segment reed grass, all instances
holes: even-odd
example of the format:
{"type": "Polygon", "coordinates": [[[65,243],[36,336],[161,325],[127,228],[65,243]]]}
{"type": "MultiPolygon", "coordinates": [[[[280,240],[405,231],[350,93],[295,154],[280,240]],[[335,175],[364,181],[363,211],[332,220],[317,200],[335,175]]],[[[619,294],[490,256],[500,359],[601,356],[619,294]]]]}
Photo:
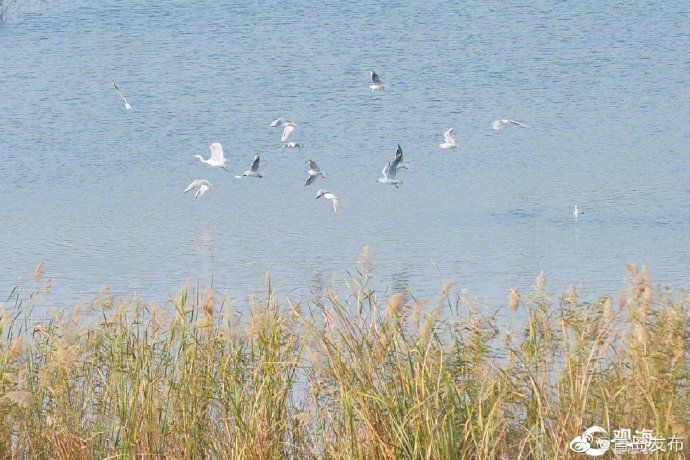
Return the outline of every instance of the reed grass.
{"type": "MultiPolygon", "coordinates": [[[[373,290],[367,257],[344,287],[313,299],[279,301],[268,282],[265,299],[252,299],[249,310],[238,314],[226,297],[214,290],[200,291],[186,287],[164,304],[149,304],[136,297],[118,298],[105,289],[88,305],[57,313],[39,324],[27,319],[40,305],[40,291],[27,296],[16,290],[0,311],[0,456],[8,458],[125,458],[162,457],[185,458],[503,458],[568,458],[568,442],[585,428],[597,424],[612,432],[616,427],[645,428],[690,440],[690,352],[690,295],[653,285],[646,270],[628,266],[629,278],[617,299],[604,295],[591,304],[581,300],[575,288],[556,296],[548,294],[545,275],[540,274],[528,294],[512,288],[498,314],[487,314],[480,304],[447,284],[433,303],[418,299],[408,290],[381,300],[373,290]],[[505,324],[520,324],[511,331],[505,324]]],[[[657,453],[656,458],[678,458],[670,453],[657,453]]],[[[35,275],[38,284],[44,273],[41,266],[35,275]]]]}

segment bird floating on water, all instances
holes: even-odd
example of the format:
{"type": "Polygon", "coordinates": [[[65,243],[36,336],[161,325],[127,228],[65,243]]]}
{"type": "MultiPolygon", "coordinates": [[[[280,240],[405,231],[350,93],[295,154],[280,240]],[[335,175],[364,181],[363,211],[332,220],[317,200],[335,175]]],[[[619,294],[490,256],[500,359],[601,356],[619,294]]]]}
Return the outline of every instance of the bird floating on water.
{"type": "Polygon", "coordinates": [[[299,143],[291,141],[291,142],[284,143],[280,148],[279,150],[283,150],[285,148],[296,148],[300,151],[302,147],[299,143]]]}
{"type": "Polygon", "coordinates": [[[119,95],[123,100],[124,101],[126,110],[131,111],[133,110],[132,106],[129,104],[127,100],[122,93],[118,87],[115,83],[116,82],[112,82],[112,84],[114,88],[119,95]]]}
{"type": "Polygon", "coordinates": [[[442,149],[453,149],[457,148],[457,143],[454,137],[453,136],[453,129],[455,128],[449,128],[444,134],[444,142],[438,145],[442,149]]]}
{"type": "Polygon", "coordinates": [[[308,159],[309,168],[308,172],[308,176],[305,182],[305,186],[312,184],[320,175],[323,179],[327,177],[324,171],[320,169],[314,161],[308,159]]]}
{"type": "Polygon", "coordinates": [[[390,161],[382,171],[382,177],[377,180],[380,182],[389,185],[393,185],[397,188],[402,185],[402,181],[396,179],[396,175],[400,164],[401,164],[403,159],[403,155],[401,147],[398,144],[398,148],[396,152],[396,156],[392,163],[390,161]]]}
{"type": "Polygon", "coordinates": [[[326,199],[331,200],[332,202],[334,213],[337,213],[338,205],[339,207],[339,202],[337,196],[332,193],[322,189],[320,189],[317,193],[316,199],[323,197],[326,199]]]}
{"type": "Polygon", "coordinates": [[[513,120],[507,119],[499,119],[501,120],[497,120],[492,123],[492,127],[495,131],[499,131],[506,127],[506,126],[513,125],[530,128],[533,126],[524,123],[513,120]]]}
{"type": "Polygon", "coordinates": [[[256,154],[251,165],[249,170],[245,171],[241,174],[234,177],[238,179],[245,177],[256,177],[261,178],[263,177],[258,171],[260,163],[260,158],[258,154],[256,154]]]}
{"type": "Polygon", "coordinates": [[[209,191],[212,186],[213,185],[206,180],[201,179],[197,179],[190,183],[184,192],[185,193],[197,189],[196,194],[195,192],[194,199],[199,198],[209,191]]]}
{"type": "Polygon", "coordinates": [[[572,213],[573,217],[576,219],[580,216],[578,215],[584,214],[580,209],[578,205],[576,204],[572,213]]]}
{"type": "Polygon", "coordinates": [[[195,158],[202,162],[214,167],[218,167],[227,171],[229,170],[225,167],[226,160],[224,156],[223,149],[220,143],[212,143],[210,146],[211,156],[208,160],[204,160],[201,155],[195,155],[195,158]]]}
{"type": "Polygon", "coordinates": [[[373,70],[371,69],[369,70],[372,83],[369,87],[370,88],[372,92],[377,91],[385,91],[385,86],[380,79],[379,75],[373,70]]]}

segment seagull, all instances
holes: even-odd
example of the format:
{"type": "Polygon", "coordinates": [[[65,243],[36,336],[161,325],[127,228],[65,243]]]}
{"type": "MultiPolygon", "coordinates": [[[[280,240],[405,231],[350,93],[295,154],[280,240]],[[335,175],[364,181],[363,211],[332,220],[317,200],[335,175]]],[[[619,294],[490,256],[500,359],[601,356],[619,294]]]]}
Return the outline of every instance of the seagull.
{"type": "Polygon", "coordinates": [[[402,153],[402,149],[398,146],[396,157],[393,162],[389,162],[386,166],[382,171],[382,177],[377,180],[383,184],[394,185],[397,189],[402,183],[401,181],[396,179],[396,175],[399,165],[402,161],[403,156],[402,153]]]}
{"type": "Polygon", "coordinates": [[[323,197],[327,199],[332,201],[332,202],[334,213],[336,213],[339,205],[338,198],[332,193],[322,189],[320,189],[317,193],[316,199],[323,197]]]}
{"type": "Polygon", "coordinates": [[[381,82],[380,78],[376,72],[371,69],[369,70],[372,82],[372,84],[368,86],[370,88],[372,92],[377,91],[385,91],[385,85],[381,82]]]}
{"type": "Polygon", "coordinates": [[[512,124],[518,126],[531,128],[533,126],[526,124],[514,120],[504,119],[499,119],[501,120],[497,120],[492,123],[492,127],[495,131],[499,131],[503,129],[505,127],[512,124]]]}
{"type": "Polygon", "coordinates": [[[285,148],[296,148],[300,151],[302,147],[300,143],[294,142],[291,141],[291,142],[284,143],[279,150],[283,150],[285,148]]]}
{"type": "Polygon", "coordinates": [[[579,216],[580,215],[585,213],[581,212],[579,206],[576,204],[572,213],[573,216],[576,220],[579,216]]]}
{"type": "Polygon", "coordinates": [[[287,140],[290,134],[297,126],[297,124],[285,119],[281,117],[272,122],[269,127],[283,126],[283,132],[281,138],[281,142],[285,143],[287,140]]]}
{"type": "Polygon", "coordinates": [[[314,161],[308,159],[309,168],[308,173],[308,177],[305,182],[305,186],[309,185],[315,181],[319,176],[325,178],[327,177],[324,171],[321,170],[314,161]]]}
{"type": "Polygon", "coordinates": [[[458,147],[455,139],[453,136],[453,128],[449,128],[444,134],[444,142],[438,145],[442,149],[454,149],[458,147]]]}
{"type": "Polygon", "coordinates": [[[210,146],[211,156],[208,160],[204,160],[201,155],[195,155],[195,158],[202,162],[214,167],[218,167],[227,171],[229,170],[225,167],[226,160],[224,156],[222,147],[220,143],[212,143],[210,146]]]}
{"type": "Polygon", "coordinates": [[[132,106],[130,105],[118,87],[115,83],[116,82],[112,82],[112,84],[114,88],[119,95],[123,100],[124,101],[126,110],[131,111],[133,110],[132,106]]]}
{"type": "Polygon", "coordinates": [[[195,189],[198,189],[194,196],[195,199],[199,198],[205,194],[213,185],[206,180],[199,179],[192,181],[184,192],[186,193],[195,189]]]}
{"type": "Polygon", "coordinates": [[[256,154],[252,163],[249,170],[245,171],[240,175],[235,176],[235,178],[239,179],[243,177],[256,177],[261,178],[263,177],[258,171],[260,163],[260,158],[258,154],[256,154]]]}

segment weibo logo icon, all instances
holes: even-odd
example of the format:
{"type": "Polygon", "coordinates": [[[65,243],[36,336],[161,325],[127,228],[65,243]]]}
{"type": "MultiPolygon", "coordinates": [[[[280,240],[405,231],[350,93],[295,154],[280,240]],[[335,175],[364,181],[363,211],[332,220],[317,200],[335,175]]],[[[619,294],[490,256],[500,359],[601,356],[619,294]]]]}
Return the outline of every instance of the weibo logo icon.
{"type": "Polygon", "coordinates": [[[593,457],[597,457],[602,455],[608,451],[610,447],[610,440],[607,432],[601,427],[595,425],[585,430],[582,435],[576,437],[570,442],[569,447],[572,451],[593,457]]]}

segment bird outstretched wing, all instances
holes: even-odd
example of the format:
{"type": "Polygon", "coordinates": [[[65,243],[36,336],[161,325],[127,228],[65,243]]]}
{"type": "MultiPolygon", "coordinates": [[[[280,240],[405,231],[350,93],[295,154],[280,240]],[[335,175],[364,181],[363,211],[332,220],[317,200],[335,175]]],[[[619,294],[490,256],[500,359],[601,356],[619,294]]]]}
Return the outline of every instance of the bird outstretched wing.
{"type": "Polygon", "coordinates": [[[315,181],[318,176],[316,175],[312,175],[310,174],[306,180],[304,185],[306,186],[311,184],[315,181]]]}
{"type": "Polygon", "coordinates": [[[260,158],[258,154],[256,155],[255,156],[253,162],[250,168],[250,171],[253,172],[257,172],[259,168],[260,162],[260,158]]]}
{"type": "Polygon", "coordinates": [[[211,155],[211,160],[214,161],[224,161],[224,155],[222,145],[219,143],[214,143],[210,145],[211,155]]]}
{"type": "Polygon", "coordinates": [[[295,128],[295,125],[290,123],[291,124],[285,124],[281,139],[281,142],[285,142],[288,138],[291,133],[295,128]]]}

